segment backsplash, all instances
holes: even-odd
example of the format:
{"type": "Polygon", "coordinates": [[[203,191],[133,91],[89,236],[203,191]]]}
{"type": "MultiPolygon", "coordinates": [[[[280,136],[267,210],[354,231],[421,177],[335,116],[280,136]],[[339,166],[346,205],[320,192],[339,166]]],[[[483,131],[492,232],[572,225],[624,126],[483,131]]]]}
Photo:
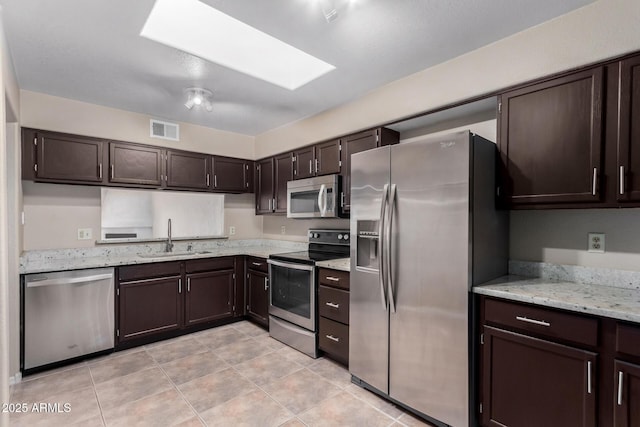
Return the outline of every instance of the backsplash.
{"type": "Polygon", "coordinates": [[[570,265],[551,264],[551,263],[509,260],[509,274],[530,277],[537,277],[545,279],[573,282],[622,288],[640,290],[640,272],[636,271],[621,270],[570,265]]]}

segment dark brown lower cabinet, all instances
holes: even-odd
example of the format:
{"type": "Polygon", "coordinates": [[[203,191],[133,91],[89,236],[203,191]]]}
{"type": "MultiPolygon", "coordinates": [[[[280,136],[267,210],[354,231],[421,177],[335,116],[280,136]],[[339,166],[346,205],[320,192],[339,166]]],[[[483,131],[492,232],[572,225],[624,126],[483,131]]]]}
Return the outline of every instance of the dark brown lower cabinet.
{"type": "Polygon", "coordinates": [[[185,324],[189,325],[221,319],[233,316],[233,308],[232,301],[234,297],[234,270],[223,270],[200,273],[189,274],[186,276],[187,284],[185,298],[185,324]]]}
{"type": "Polygon", "coordinates": [[[269,285],[268,268],[267,259],[250,256],[246,258],[245,266],[246,276],[246,313],[249,319],[267,328],[269,324],[268,314],[269,304],[269,285]]]}
{"type": "Polygon", "coordinates": [[[640,365],[628,363],[617,360],[614,362],[615,372],[616,398],[614,404],[614,423],[615,427],[640,427],[640,365]]]}
{"type": "Polygon", "coordinates": [[[537,427],[541,426],[586,427],[596,427],[597,356],[595,353],[492,327],[484,326],[483,365],[482,369],[483,387],[483,407],[482,422],[483,426],[537,427]]]}
{"type": "Polygon", "coordinates": [[[320,268],[318,272],[318,303],[319,325],[318,339],[319,349],[323,351],[326,356],[348,366],[349,362],[349,307],[350,297],[349,272],[320,268]]]}
{"type": "Polygon", "coordinates": [[[125,348],[136,344],[135,339],[142,343],[165,338],[209,326],[215,326],[234,318],[244,316],[244,311],[240,309],[244,303],[244,289],[236,289],[236,268],[239,262],[241,270],[243,257],[219,257],[217,258],[195,259],[182,262],[176,261],[126,266],[118,268],[118,281],[116,310],[118,322],[116,335],[118,345],[124,344],[125,348]]]}
{"type": "Polygon", "coordinates": [[[150,279],[143,279],[119,284],[119,311],[118,342],[120,343],[182,328],[182,309],[181,280],[180,276],[173,276],[150,279]]]}

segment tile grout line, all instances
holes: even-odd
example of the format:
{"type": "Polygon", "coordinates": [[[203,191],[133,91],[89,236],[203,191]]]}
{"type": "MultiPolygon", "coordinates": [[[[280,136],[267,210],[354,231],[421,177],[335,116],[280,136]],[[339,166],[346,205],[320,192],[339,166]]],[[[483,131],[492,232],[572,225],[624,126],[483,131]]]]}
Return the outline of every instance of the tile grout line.
{"type": "Polygon", "coordinates": [[[95,398],[98,405],[98,408],[100,412],[100,416],[102,421],[103,426],[107,426],[103,411],[102,406],[98,397],[97,392],[96,385],[95,381],[93,377],[93,374],[89,365],[87,365],[91,379],[95,398]]]}
{"type": "Polygon", "coordinates": [[[174,382],[161,365],[159,365],[159,367],[165,376],[167,377],[174,388],[183,400],[193,412],[195,415],[200,421],[204,426],[209,426],[208,425],[200,415],[201,414],[197,411],[195,409],[191,403],[184,395],[177,385],[174,382]]]}

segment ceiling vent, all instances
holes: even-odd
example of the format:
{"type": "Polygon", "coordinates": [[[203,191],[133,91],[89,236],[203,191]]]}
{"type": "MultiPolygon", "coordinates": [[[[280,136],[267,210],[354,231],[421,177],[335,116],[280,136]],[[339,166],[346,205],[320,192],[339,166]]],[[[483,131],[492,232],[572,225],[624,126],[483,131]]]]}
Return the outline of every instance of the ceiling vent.
{"type": "Polygon", "coordinates": [[[152,119],[150,119],[150,136],[154,138],[159,138],[168,140],[179,141],[179,125],[175,123],[166,122],[152,119]]]}

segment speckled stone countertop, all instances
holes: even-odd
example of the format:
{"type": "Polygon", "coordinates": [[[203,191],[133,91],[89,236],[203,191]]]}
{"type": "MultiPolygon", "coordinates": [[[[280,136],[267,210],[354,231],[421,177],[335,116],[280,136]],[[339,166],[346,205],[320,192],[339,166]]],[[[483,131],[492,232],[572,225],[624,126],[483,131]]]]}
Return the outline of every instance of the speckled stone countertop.
{"type": "Polygon", "coordinates": [[[342,258],[338,259],[331,260],[318,262],[315,264],[320,267],[328,268],[343,271],[350,272],[350,258],[342,258]]]}
{"type": "Polygon", "coordinates": [[[225,256],[248,255],[265,258],[272,254],[303,250],[307,248],[307,243],[299,242],[259,239],[249,240],[221,240],[182,242],[176,242],[173,251],[175,255],[170,256],[164,255],[164,243],[149,243],[133,245],[103,245],[87,248],[32,251],[25,251],[20,258],[20,274],[49,272],[150,263],[225,256]]]}
{"type": "MultiPolygon", "coordinates": [[[[624,272],[623,276],[626,280],[618,283],[615,278],[622,276],[614,270],[610,277],[610,284],[596,283],[582,283],[543,277],[529,277],[518,275],[508,275],[472,288],[475,293],[510,300],[567,310],[575,312],[608,317],[616,319],[640,323],[640,287],[637,287],[635,280],[628,280],[640,273],[634,272],[624,272]]],[[[595,274],[590,277],[608,277],[599,269],[594,269],[595,274]]],[[[510,267],[510,272],[522,270],[510,267]]],[[[571,266],[562,266],[564,270],[571,269],[571,266]]]]}

